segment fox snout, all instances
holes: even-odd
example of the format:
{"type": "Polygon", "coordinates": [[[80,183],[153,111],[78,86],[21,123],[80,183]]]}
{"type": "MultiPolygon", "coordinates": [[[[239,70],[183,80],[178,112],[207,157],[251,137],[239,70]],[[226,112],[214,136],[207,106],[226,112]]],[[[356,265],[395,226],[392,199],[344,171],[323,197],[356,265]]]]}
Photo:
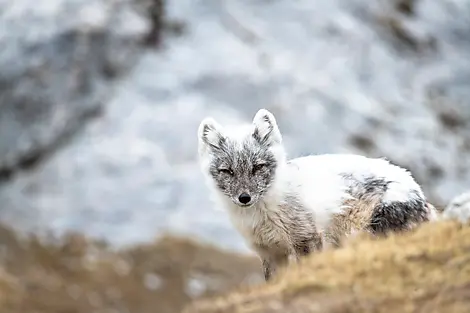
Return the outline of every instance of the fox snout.
{"type": "Polygon", "coordinates": [[[243,193],[239,195],[238,199],[241,204],[245,205],[249,204],[252,198],[251,197],[249,194],[244,192],[245,193],[243,193]]]}

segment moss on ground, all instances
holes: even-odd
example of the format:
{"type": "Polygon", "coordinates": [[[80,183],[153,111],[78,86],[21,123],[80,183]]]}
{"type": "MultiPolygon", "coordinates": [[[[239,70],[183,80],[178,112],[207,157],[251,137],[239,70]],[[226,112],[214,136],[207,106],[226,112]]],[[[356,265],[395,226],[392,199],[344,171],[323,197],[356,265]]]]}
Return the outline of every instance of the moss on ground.
{"type": "Polygon", "coordinates": [[[326,252],[304,259],[299,266],[289,268],[269,284],[242,288],[227,295],[197,301],[186,308],[185,313],[268,313],[282,312],[287,313],[319,312],[326,313],[366,312],[383,313],[440,312],[445,313],[470,312],[470,225],[463,225],[453,221],[443,221],[424,225],[411,233],[391,236],[385,239],[359,238],[344,248],[326,252]]]}

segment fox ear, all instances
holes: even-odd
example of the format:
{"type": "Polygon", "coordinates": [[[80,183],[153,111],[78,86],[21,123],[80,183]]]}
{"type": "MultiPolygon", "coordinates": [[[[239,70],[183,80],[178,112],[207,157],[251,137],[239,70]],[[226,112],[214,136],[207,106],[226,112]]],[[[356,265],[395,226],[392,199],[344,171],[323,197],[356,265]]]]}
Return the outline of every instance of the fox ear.
{"type": "Polygon", "coordinates": [[[200,124],[198,130],[198,136],[200,147],[209,147],[213,149],[221,149],[225,141],[225,137],[223,135],[223,131],[221,126],[211,117],[206,117],[200,124]]]}
{"type": "Polygon", "coordinates": [[[254,117],[253,122],[254,127],[253,136],[259,143],[263,145],[270,146],[274,144],[279,144],[283,141],[274,115],[265,109],[260,109],[254,117]]]}

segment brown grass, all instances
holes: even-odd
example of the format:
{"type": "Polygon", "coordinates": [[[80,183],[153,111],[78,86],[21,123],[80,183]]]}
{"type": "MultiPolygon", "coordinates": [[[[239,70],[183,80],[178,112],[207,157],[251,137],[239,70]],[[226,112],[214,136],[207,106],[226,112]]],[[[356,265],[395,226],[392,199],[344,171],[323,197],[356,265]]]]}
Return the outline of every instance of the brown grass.
{"type": "Polygon", "coordinates": [[[269,284],[263,283],[258,259],[221,251],[216,248],[181,238],[165,237],[155,243],[117,251],[78,235],[70,235],[55,243],[42,243],[34,238],[21,240],[9,229],[0,226],[0,312],[15,313],[87,313],[91,312],[174,313],[235,313],[260,313],[275,312],[292,313],[314,312],[331,313],[360,312],[389,313],[470,312],[470,227],[450,220],[422,226],[407,235],[394,235],[386,239],[376,239],[360,236],[342,248],[321,253],[302,260],[299,265],[286,269],[269,284]],[[199,294],[192,294],[190,286],[195,282],[204,287],[199,294]],[[257,286],[249,286],[249,278],[254,277],[257,286]]]}
{"type": "Polygon", "coordinates": [[[218,312],[231,313],[256,313],[267,312],[299,313],[308,312],[337,313],[356,312],[393,313],[470,312],[470,225],[462,225],[453,221],[424,224],[412,233],[392,236],[386,239],[359,238],[343,248],[322,253],[303,260],[299,266],[288,269],[271,283],[254,287],[243,287],[237,291],[224,296],[198,301],[186,309],[184,313],[214,313],[218,312]]]}
{"type": "Polygon", "coordinates": [[[208,296],[223,292],[228,292],[231,288],[248,283],[248,279],[254,275],[258,282],[262,281],[259,260],[221,251],[215,248],[184,239],[169,237],[163,238],[154,244],[143,245],[121,251],[113,251],[105,245],[90,241],[79,235],[71,235],[55,243],[43,244],[33,237],[22,241],[9,229],[0,226],[0,312],[11,313],[109,313],[114,312],[151,313],[178,313],[190,301],[199,296],[208,296]],[[201,287],[200,294],[194,294],[195,288],[190,288],[197,281],[201,287]]]}

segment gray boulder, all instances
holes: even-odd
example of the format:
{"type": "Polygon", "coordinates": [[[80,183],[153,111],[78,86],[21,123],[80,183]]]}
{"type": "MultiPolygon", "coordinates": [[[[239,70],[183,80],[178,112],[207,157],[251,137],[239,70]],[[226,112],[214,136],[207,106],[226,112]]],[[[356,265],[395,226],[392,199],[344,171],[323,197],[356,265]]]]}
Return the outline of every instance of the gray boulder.
{"type": "Polygon", "coordinates": [[[464,223],[470,221],[470,191],[461,194],[454,198],[447,206],[441,216],[445,219],[456,219],[464,223]]]}

